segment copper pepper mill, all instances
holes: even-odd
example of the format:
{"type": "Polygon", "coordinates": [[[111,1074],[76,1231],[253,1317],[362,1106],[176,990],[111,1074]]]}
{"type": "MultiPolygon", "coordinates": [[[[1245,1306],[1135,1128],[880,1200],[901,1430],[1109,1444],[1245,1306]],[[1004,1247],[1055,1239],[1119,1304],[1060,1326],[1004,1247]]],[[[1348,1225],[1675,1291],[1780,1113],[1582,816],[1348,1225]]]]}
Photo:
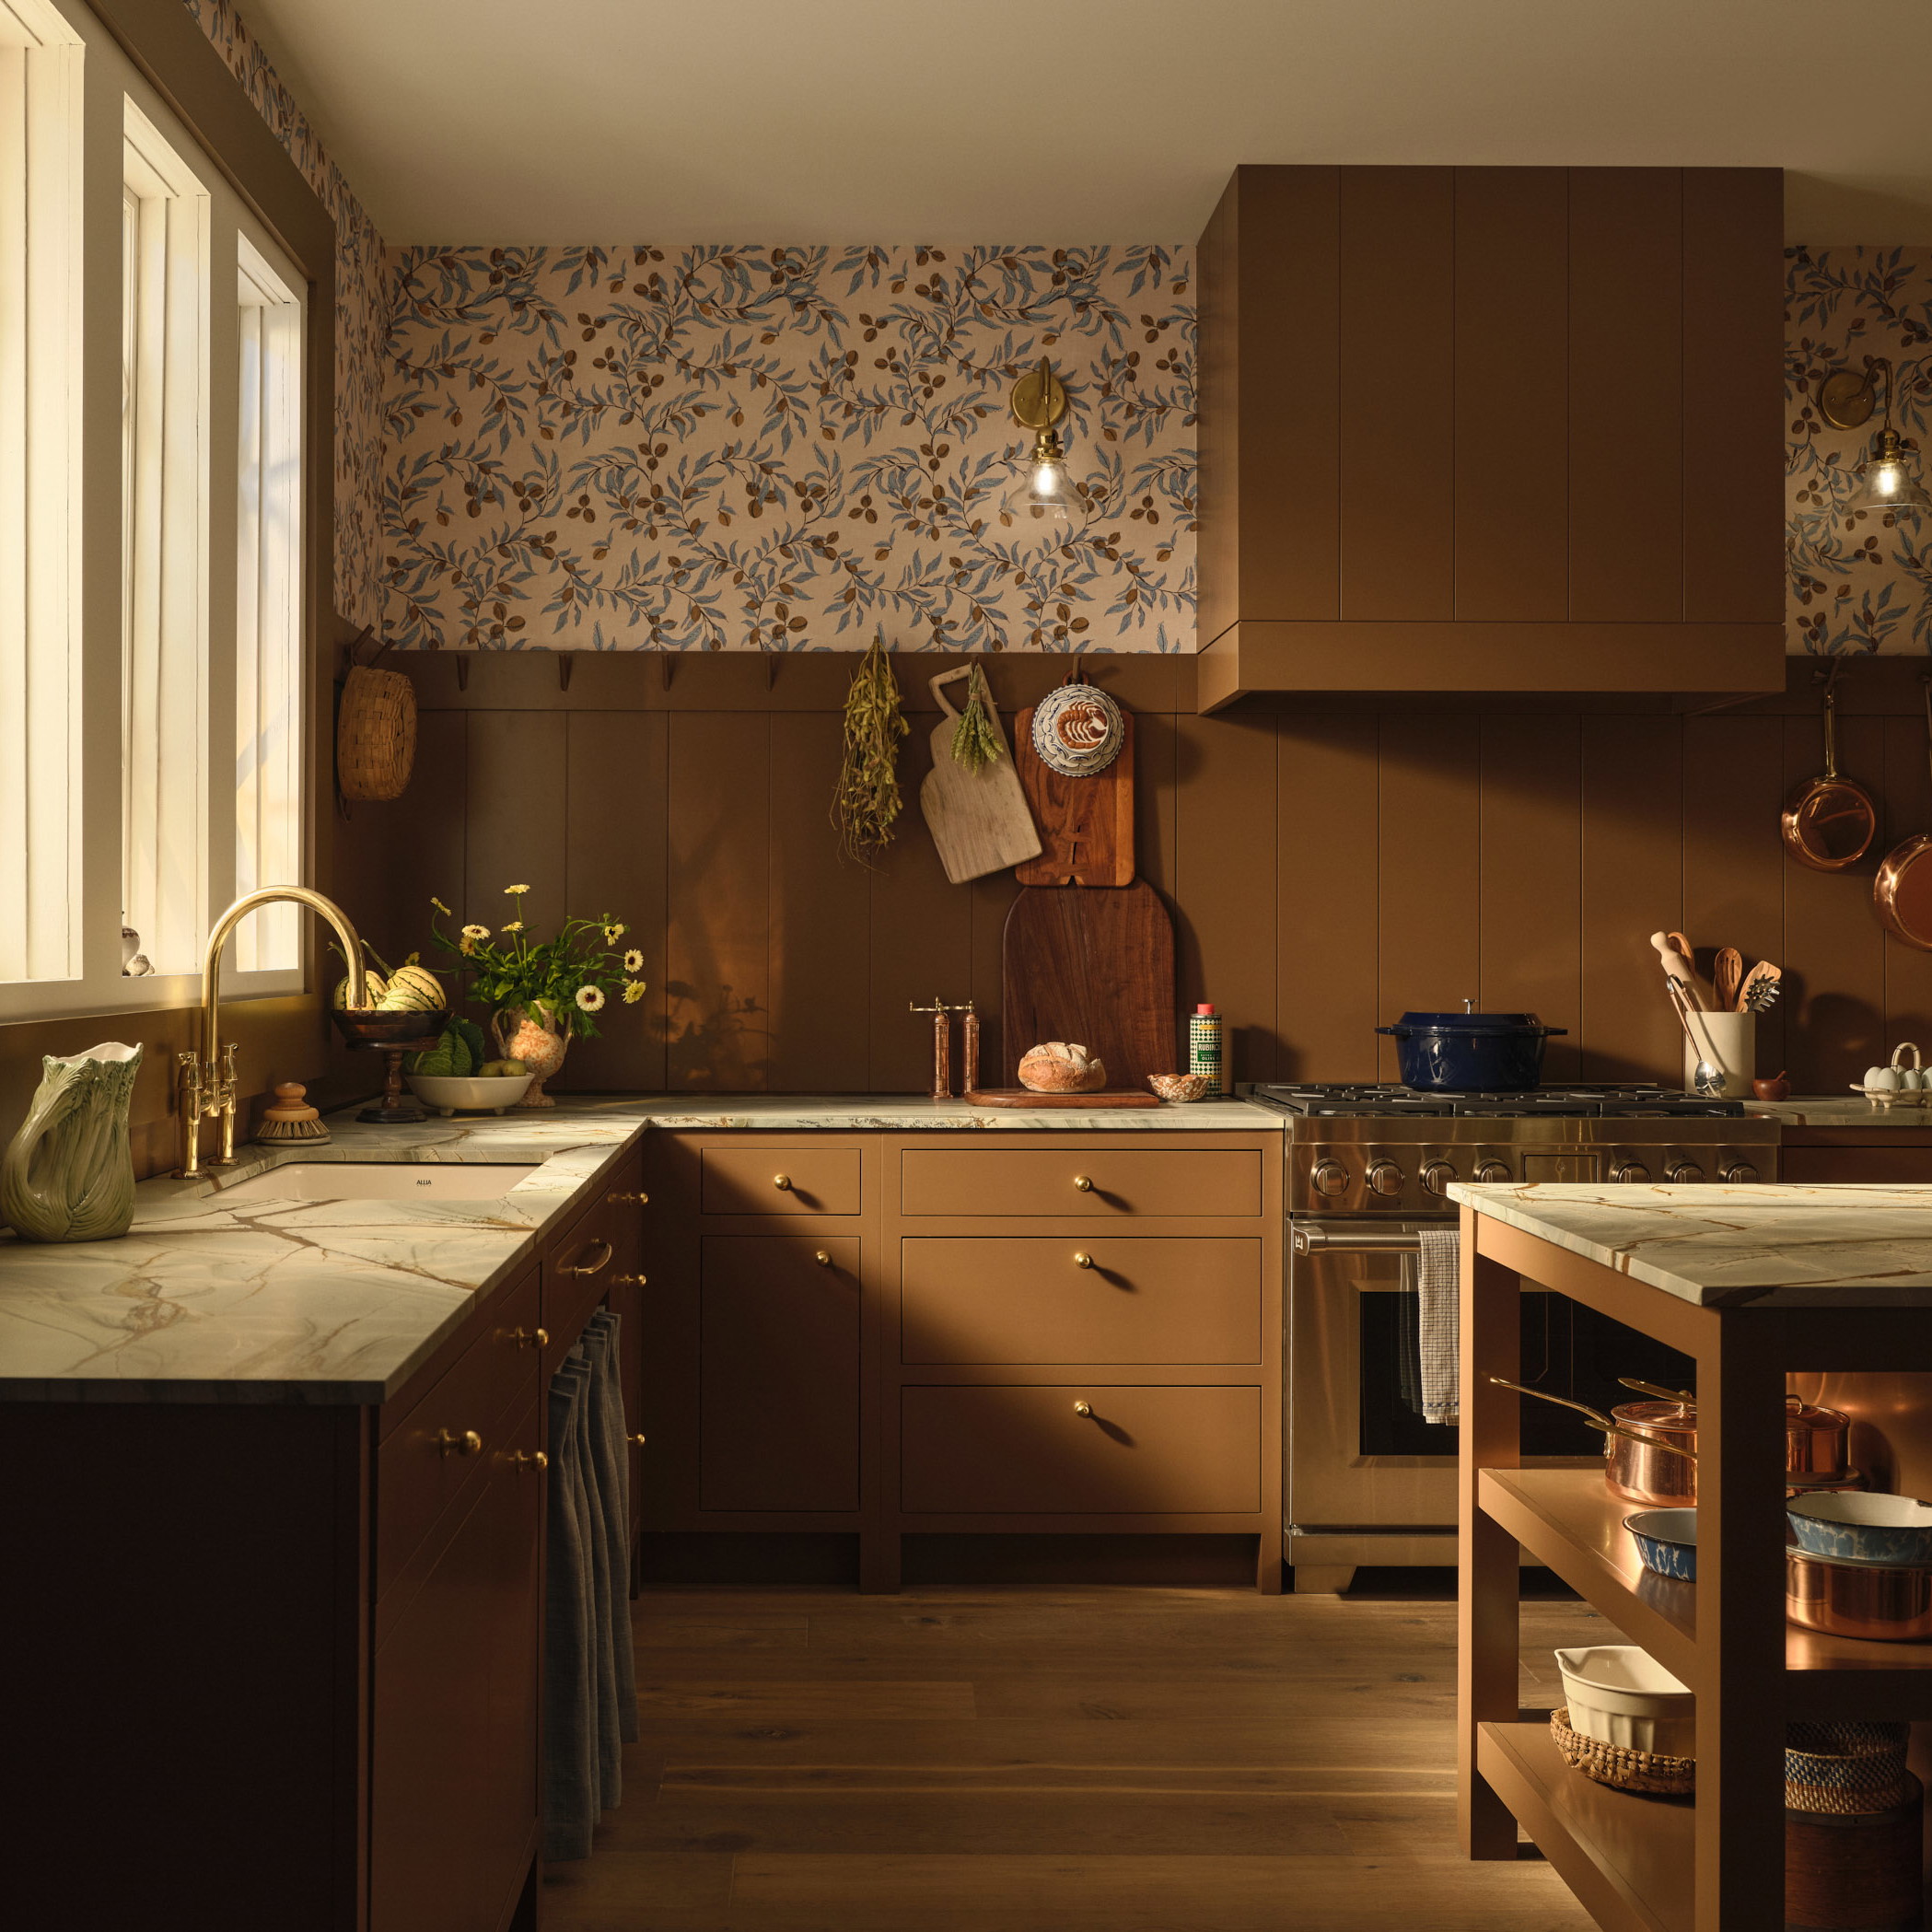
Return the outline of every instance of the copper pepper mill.
{"type": "Polygon", "coordinates": [[[949,1006],[936,995],[934,1004],[925,1007],[909,1001],[909,1012],[933,1015],[934,1065],[932,1097],[936,1102],[954,1099],[951,1084],[951,1029],[949,1014],[963,1014],[964,1092],[970,1094],[977,1086],[979,1050],[979,1023],[973,1001],[949,1006]]]}

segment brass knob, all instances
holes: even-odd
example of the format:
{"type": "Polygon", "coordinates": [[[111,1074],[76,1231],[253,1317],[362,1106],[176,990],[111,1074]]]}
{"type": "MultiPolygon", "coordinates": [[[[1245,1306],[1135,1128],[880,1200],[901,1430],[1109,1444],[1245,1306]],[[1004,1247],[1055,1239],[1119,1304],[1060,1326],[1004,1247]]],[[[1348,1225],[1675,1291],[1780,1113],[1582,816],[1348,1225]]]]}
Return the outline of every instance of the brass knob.
{"type": "Polygon", "coordinates": [[[456,1432],[445,1428],[437,1431],[434,1440],[440,1455],[446,1457],[451,1454],[466,1457],[477,1455],[482,1451],[483,1445],[482,1437],[474,1429],[456,1432]]]}
{"type": "Polygon", "coordinates": [[[634,1446],[642,1448],[646,1443],[647,1437],[643,1432],[627,1435],[626,1440],[634,1446]]]}
{"type": "Polygon", "coordinates": [[[646,1285],[646,1277],[641,1274],[619,1274],[612,1276],[612,1286],[620,1286],[642,1287],[646,1285]]]}
{"type": "Polygon", "coordinates": [[[515,1347],[531,1346],[540,1350],[548,1344],[550,1338],[548,1330],[541,1326],[532,1329],[518,1328],[508,1332],[506,1338],[515,1347]]]}
{"type": "Polygon", "coordinates": [[[607,1201],[612,1205],[645,1205],[649,1201],[647,1193],[641,1192],[611,1192],[607,1196],[607,1201]]]}
{"type": "Polygon", "coordinates": [[[1091,1417],[1093,1411],[1090,1403],[1085,1401],[1077,1401],[1074,1406],[1074,1411],[1077,1415],[1084,1418],[1091,1417]]]}
{"type": "Polygon", "coordinates": [[[541,1450],[513,1452],[505,1459],[514,1469],[534,1472],[541,1472],[548,1469],[549,1463],[547,1453],[541,1450]]]}
{"type": "Polygon", "coordinates": [[[1073,1181],[1073,1185],[1076,1190],[1083,1193],[1091,1191],[1093,1183],[1090,1178],[1085,1175],[1077,1175],[1073,1181]]]}
{"type": "Polygon", "coordinates": [[[826,1251],[820,1250],[815,1251],[814,1260],[818,1265],[828,1267],[832,1265],[832,1258],[826,1251]]]}
{"type": "Polygon", "coordinates": [[[780,1173],[774,1176],[773,1185],[779,1191],[791,1191],[793,1186],[791,1179],[787,1174],[780,1173]]]}
{"type": "Polygon", "coordinates": [[[1089,1270],[1094,1264],[1092,1256],[1088,1253],[1084,1251],[1076,1251],[1073,1257],[1074,1264],[1077,1267],[1089,1270]]]}

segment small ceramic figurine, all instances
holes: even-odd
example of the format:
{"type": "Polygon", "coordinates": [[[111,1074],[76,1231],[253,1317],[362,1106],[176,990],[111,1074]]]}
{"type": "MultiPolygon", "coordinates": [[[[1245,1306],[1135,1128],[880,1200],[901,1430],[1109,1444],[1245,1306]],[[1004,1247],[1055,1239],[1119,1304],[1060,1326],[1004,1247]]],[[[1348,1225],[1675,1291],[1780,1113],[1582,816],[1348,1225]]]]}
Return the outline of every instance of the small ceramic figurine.
{"type": "Polygon", "coordinates": [[[133,1218],[134,1187],[128,1111],[143,1048],[111,1042],[71,1057],[43,1056],[43,1076],[24,1123],[0,1162],[0,1213],[22,1240],[43,1242],[105,1240],[125,1235],[133,1218]]]}

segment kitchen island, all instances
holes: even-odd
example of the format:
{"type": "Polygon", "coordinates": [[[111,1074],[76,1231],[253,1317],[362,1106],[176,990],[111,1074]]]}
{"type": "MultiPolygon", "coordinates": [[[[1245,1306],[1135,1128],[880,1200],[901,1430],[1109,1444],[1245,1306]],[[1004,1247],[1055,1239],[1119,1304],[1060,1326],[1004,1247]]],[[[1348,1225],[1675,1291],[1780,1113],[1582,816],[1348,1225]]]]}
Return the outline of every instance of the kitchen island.
{"type": "Polygon", "coordinates": [[[1786,1719],[1932,1717],[1932,1647],[1844,1639],[1786,1627],[1782,1411],[1787,1373],[1932,1370],[1932,1187],[1457,1185],[1462,1239],[1459,1790],[1464,1848],[1473,1859],[1514,1859],[1520,1823],[1601,1926],[1657,1932],[1739,1932],[1783,1923],[1782,1837],[1786,1719]],[[1697,1366],[1699,1576],[1693,1585],[1645,1572],[1621,1524],[1632,1507],[1612,1496],[1596,1472],[1521,1468],[1518,1400],[1490,1378],[1519,1379],[1519,1299],[1526,1285],[1560,1292],[1692,1356],[1697,1366]],[[1548,1566],[1697,1693],[1697,1797],[1692,1808],[1605,1789],[1565,1766],[1544,1722],[1518,1712],[1518,1567],[1522,1552],[1548,1566]]]}

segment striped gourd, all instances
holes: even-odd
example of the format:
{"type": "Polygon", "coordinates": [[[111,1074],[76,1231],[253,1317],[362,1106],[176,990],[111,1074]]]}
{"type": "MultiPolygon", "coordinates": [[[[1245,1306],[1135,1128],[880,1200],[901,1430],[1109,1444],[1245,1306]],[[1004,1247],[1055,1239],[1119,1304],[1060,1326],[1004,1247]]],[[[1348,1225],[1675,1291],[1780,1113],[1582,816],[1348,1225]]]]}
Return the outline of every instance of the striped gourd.
{"type": "Polygon", "coordinates": [[[446,1009],[449,1002],[440,981],[427,969],[413,963],[398,967],[390,978],[378,1005],[385,1010],[413,1010],[434,1011],[446,1009]]]}

